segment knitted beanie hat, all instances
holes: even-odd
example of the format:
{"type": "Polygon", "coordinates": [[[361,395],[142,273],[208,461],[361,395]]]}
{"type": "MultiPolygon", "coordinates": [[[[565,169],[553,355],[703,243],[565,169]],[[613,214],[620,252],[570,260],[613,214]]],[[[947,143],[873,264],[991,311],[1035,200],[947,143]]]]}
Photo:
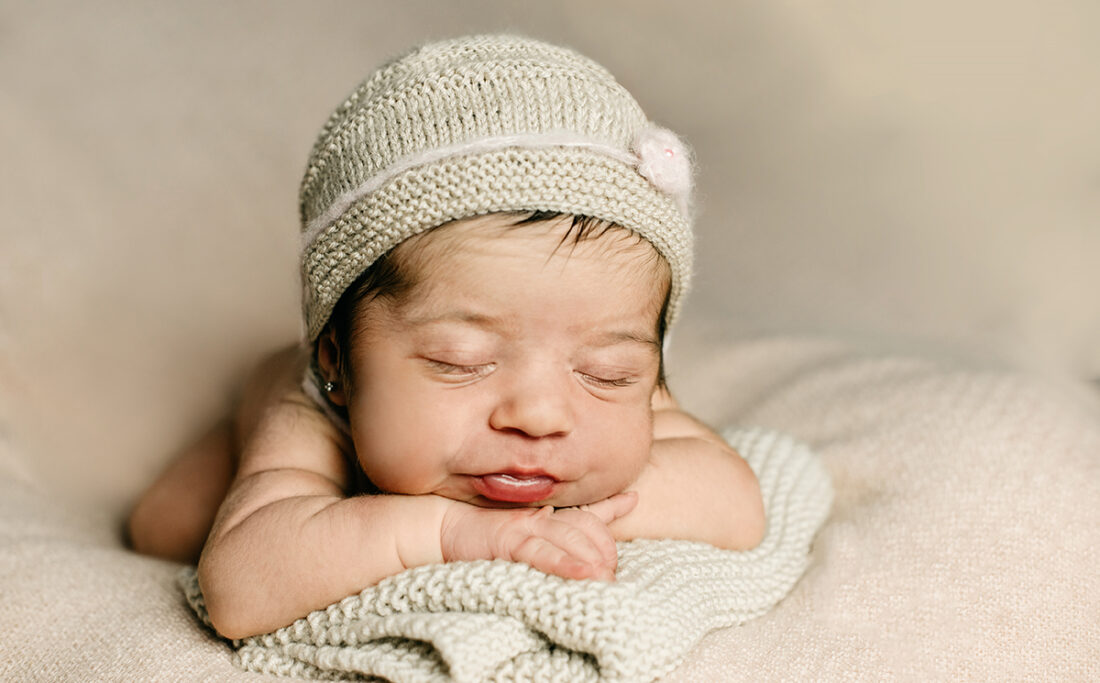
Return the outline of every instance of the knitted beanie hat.
{"type": "Polygon", "coordinates": [[[670,324],[687,289],[692,268],[691,198],[691,154],[675,135],[650,123],[632,96],[600,65],[570,50],[516,35],[466,37],[424,45],[381,67],[364,81],[329,118],[312,150],[301,188],[303,308],[307,338],[315,342],[344,291],[378,258],[409,237],[453,220],[502,211],[550,211],[601,218],[633,231],[649,241],[670,264],[672,277],[667,319],[670,324]]]}

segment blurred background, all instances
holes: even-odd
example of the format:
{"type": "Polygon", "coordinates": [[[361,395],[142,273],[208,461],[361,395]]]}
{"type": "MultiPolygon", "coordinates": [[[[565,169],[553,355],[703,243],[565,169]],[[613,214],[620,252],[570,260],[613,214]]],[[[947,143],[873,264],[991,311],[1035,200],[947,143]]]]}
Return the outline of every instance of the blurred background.
{"type": "Polygon", "coordinates": [[[574,47],[605,65],[632,91],[652,119],[682,134],[696,148],[699,164],[698,276],[671,350],[671,386],[691,405],[693,363],[721,344],[773,336],[836,338],[864,346],[1070,378],[1100,377],[1100,4],[1086,0],[1043,2],[736,2],[428,0],[277,2],[255,0],[160,3],[7,0],[0,7],[0,429],[11,453],[0,464],[118,516],[183,441],[227,407],[233,386],[261,353],[298,337],[297,188],[309,148],[326,116],[373,66],[421,41],[467,33],[512,30],[574,47]]]}

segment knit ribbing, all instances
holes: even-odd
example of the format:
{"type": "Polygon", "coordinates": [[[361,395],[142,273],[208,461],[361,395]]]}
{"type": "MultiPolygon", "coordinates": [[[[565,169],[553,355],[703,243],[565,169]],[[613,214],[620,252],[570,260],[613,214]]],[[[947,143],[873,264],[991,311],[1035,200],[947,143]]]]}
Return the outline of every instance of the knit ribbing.
{"type": "Polygon", "coordinates": [[[322,214],[312,219],[305,227],[302,237],[302,248],[308,248],[320,231],[330,225],[358,200],[374,192],[399,175],[414,168],[449,159],[476,155],[508,148],[526,149],[549,148],[577,148],[592,151],[631,165],[636,165],[639,161],[634,155],[597,141],[587,140],[579,136],[567,133],[521,134],[476,139],[447,147],[433,148],[403,159],[387,168],[381,170],[367,181],[336,198],[322,214]]]}

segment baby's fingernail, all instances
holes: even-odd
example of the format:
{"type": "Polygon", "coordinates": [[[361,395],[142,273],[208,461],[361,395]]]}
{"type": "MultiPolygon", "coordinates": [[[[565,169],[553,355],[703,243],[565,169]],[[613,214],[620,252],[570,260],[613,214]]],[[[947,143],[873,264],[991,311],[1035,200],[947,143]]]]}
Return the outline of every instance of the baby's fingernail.
{"type": "Polygon", "coordinates": [[[594,567],[590,564],[579,560],[570,560],[566,571],[570,578],[588,578],[594,576],[596,572],[594,567]]]}

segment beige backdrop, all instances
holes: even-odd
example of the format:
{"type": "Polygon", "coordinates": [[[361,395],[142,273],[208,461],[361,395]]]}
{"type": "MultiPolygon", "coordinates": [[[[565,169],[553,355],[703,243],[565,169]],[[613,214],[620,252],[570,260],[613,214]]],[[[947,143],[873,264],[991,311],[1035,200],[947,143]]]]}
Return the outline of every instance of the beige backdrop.
{"type": "Polygon", "coordinates": [[[1100,391],[1079,379],[1100,377],[1100,7],[1094,0],[1007,3],[990,0],[742,2],[406,0],[401,2],[225,0],[170,2],[0,0],[0,680],[269,680],[236,670],[225,645],[197,627],[174,581],[178,566],[127,552],[118,533],[127,508],[184,440],[226,407],[231,388],[260,353],[297,337],[296,190],[316,130],[358,79],[384,58],[420,40],[508,28],[576,46],[613,69],[655,120],[684,134],[698,149],[703,212],[699,225],[699,277],[671,348],[670,383],[684,402],[708,421],[772,427],[810,443],[830,471],[837,494],[801,581],[777,608],[743,626],[711,633],[668,680],[1100,680],[1100,583],[1096,573],[1100,525],[1100,391]]]}
{"type": "Polygon", "coordinates": [[[765,335],[828,335],[864,344],[1081,377],[1100,375],[1100,7],[1094,2],[694,2],[285,2],[89,3],[74,1],[0,4],[0,412],[5,438],[29,456],[11,464],[117,518],[181,440],[225,406],[228,389],[258,353],[298,335],[295,265],[297,183],[316,130],[336,103],[381,59],[426,38],[509,28],[574,46],[607,65],[637,96],[652,118],[684,134],[697,148],[700,170],[699,276],[672,350],[672,387],[707,415],[688,379],[699,375],[690,360],[719,342],[765,335]]]}

